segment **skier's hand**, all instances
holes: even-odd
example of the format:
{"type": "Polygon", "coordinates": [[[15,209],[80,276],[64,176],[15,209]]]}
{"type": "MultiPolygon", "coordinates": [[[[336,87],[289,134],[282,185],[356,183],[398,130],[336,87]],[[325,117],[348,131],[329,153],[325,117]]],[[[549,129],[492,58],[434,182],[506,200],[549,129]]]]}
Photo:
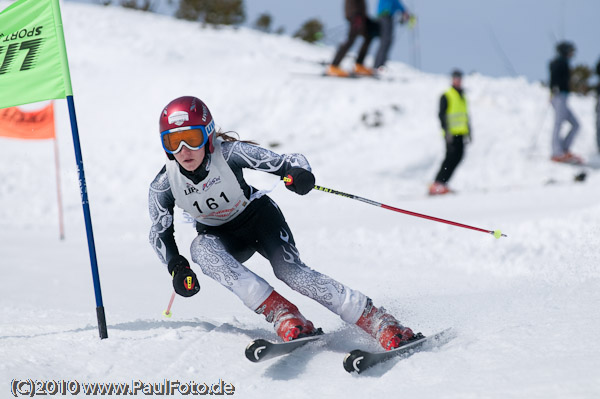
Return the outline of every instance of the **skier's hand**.
{"type": "Polygon", "coordinates": [[[286,188],[300,195],[305,195],[313,189],[315,182],[315,178],[313,174],[309,171],[305,169],[297,167],[289,169],[287,176],[283,178],[285,182],[286,188]]]}
{"type": "Polygon", "coordinates": [[[447,129],[444,129],[444,134],[445,140],[447,144],[451,144],[453,140],[453,136],[451,132],[447,129]]]}
{"type": "Polygon", "coordinates": [[[411,14],[407,12],[403,12],[401,15],[399,23],[402,25],[410,21],[412,17],[412,15],[411,14]]]}
{"type": "Polygon", "coordinates": [[[182,296],[187,297],[195,295],[200,289],[196,274],[191,269],[189,263],[185,257],[178,255],[170,260],[168,266],[168,270],[173,278],[173,286],[176,293],[182,296]]]}

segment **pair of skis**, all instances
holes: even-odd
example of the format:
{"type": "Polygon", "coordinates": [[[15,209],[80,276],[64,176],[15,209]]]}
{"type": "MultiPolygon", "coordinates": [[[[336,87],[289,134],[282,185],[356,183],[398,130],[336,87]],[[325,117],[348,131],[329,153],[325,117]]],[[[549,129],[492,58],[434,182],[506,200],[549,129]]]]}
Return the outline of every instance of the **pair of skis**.
{"type": "MultiPolygon", "coordinates": [[[[396,357],[402,356],[425,350],[429,350],[442,345],[447,342],[452,338],[451,330],[450,328],[433,335],[416,339],[398,348],[388,351],[381,351],[375,352],[356,349],[347,354],[342,362],[345,370],[350,373],[360,373],[376,365],[396,357]]],[[[323,338],[323,335],[317,335],[286,342],[272,342],[267,340],[261,339],[254,340],[246,347],[245,354],[248,359],[253,362],[259,362],[288,354],[297,349],[311,342],[317,341],[323,338]]]]}

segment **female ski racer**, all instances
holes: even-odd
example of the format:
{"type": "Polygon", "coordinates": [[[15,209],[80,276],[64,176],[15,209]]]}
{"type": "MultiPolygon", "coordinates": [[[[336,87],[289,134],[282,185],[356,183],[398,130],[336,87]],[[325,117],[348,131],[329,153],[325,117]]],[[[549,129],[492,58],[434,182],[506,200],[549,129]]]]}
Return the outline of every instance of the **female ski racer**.
{"type": "Polygon", "coordinates": [[[152,222],[149,240],[161,260],[167,266],[176,292],[185,298],[195,294],[201,289],[187,259],[180,254],[174,238],[173,211],[176,205],[193,217],[198,235],[191,244],[191,260],[200,266],[203,273],[215,280],[238,296],[249,309],[265,316],[268,322],[273,323],[277,335],[285,341],[322,333],[321,329],[316,327],[299,312],[298,308],[275,291],[269,283],[243,265],[256,251],[270,261],[276,276],[294,290],[318,302],[339,316],[346,322],[357,325],[377,340],[388,351],[412,339],[412,329],[403,326],[382,307],[376,308],[364,294],[306,266],[301,260],[291,232],[278,206],[266,195],[246,183],[242,172],[245,167],[287,178],[286,188],[300,195],[306,195],[314,186],[315,178],[305,157],[300,154],[280,155],[249,142],[241,141],[215,130],[215,124],[208,108],[198,97],[184,96],[171,101],[161,112],[159,123],[162,144],[169,160],[151,183],[149,193],[149,210],[152,222]]]}

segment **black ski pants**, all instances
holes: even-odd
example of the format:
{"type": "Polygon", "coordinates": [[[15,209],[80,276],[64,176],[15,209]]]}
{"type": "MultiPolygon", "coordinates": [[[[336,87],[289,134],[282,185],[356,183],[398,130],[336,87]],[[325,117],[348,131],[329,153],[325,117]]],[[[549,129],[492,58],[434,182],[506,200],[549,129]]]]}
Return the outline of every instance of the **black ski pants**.
{"type": "Polygon", "coordinates": [[[372,39],[378,35],[379,31],[379,27],[378,23],[368,18],[367,17],[361,26],[357,26],[353,21],[349,21],[349,28],[348,37],[346,41],[340,45],[332,63],[335,66],[339,66],[343,59],[354,43],[358,36],[363,36],[364,40],[360,48],[356,61],[357,64],[363,64],[369,48],[372,39]]]}
{"type": "Polygon", "coordinates": [[[463,157],[464,151],[464,135],[455,135],[446,141],[446,156],[435,179],[436,182],[446,184],[450,179],[463,157]]]}

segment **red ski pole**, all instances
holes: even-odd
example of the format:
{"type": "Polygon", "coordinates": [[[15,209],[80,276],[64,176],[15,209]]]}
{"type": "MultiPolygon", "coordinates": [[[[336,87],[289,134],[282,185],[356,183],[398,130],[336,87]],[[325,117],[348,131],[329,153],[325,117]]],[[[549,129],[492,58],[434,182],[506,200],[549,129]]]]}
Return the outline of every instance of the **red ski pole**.
{"type": "MultiPolygon", "coordinates": [[[[397,208],[374,201],[355,195],[342,192],[317,185],[315,185],[314,189],[325,192],[360,201],[372,205],[397,212],[430,220],[455,226],[491,234],[496,238],[508,237],[499,230],[489,230],[471,226],[464,224],[451,221],[414,212],[397,208]]],[[[284,177],[283,179],[286,184],[291,184],[292,180],[290,177],[284,177]]]]}
{"type": "Polygon", "coordinates": [[[175,291],[173,291],[167,308],[163,313],[164,316],[169,318],[173,315],[172,314],[170,311],[172,305],[176,294],[175,291]]]}

